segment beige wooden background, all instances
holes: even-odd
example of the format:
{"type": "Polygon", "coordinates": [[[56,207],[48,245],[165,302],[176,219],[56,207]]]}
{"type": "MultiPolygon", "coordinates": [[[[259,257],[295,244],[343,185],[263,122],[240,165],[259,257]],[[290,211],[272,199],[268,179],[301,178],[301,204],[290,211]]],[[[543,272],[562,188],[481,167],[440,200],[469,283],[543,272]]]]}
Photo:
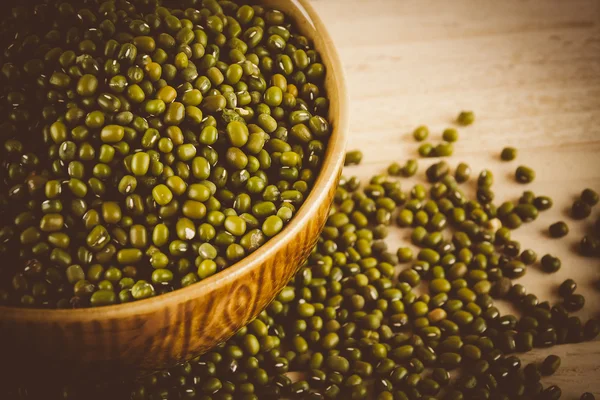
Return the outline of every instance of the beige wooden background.
{"type": "MultiPolygon", "coordinates": [[[[469,163],[476,175],[484,167],[494,171],[497,201],[518,198],[524,189],[551,196],[556,206],[513,234],[525,247],[533,248],[540,256],[548,252],[562,258],[563,268],[551,276],[534,267],[519,281],[542,300],[558,301],[555,287],[565,279],[573,276],[588,301],[579,315],[583,318],[600,316],[600,292],[593,286],[600,278],[600,261],[582,258],[573,250],[587,228],[600,214],[600,206],[595,207],[593,217],[583,221],[571,221],[567,211],[574,198],[587,186],[600,192],[600,1],[582,0],[313,0],[312,3],[327,26],[339,51],[345,69],[349,94],[349,149],[361,149],[365,156],[362,167],[346,168],[346,174],[367,177],[384,170],[392,162],[416,158],[417,145],[410,132],[421,123],[430,126],[432,142],[441,141],[441,130],[451,125],[460,109],[473,110],[476,114],[476,124],[459,130],[461,137],[449,162],[454,165],[461,161],[469,163]],[[514,169],[522,163],[538,171],[535,182],[525,186],[514,183],[514,169]],[[549,239],[546,231],[549,224],[564,219],[572,230],[565,239],[549,239]],[[518,160],[508,163],[499,161],[499,153],[506,144],[519,148],[518,160]]],[[[564,359],[557,375],[543,379],[544,385],[559,384],[563,390],[563,399],[576,399],[586,390],[600,396],[600,340],[588,343],[559,346],[522,355],[523,361],[541,360],[548,354],[558,354],[564,359]]],[[[405,245],[407,233],[396,229],[390,244],[394,246],[405,245]]],[[[425,168],[431,161],[421,161],[419,175],[422,180],[425,168]]]]}

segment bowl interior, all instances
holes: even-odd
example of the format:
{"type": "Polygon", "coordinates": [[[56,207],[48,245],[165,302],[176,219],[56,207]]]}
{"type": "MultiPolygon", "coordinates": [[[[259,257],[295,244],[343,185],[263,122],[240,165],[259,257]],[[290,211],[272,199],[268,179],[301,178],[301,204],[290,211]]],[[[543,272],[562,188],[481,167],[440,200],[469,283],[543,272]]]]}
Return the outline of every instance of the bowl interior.
{"type": "Polygon", "coordinates": [[[166,302],[179,302],[191,297],[201,296],[207,288],[222,284],[226,281],[235,280],[244,269],[251,268],[259,263],[287,241],[293,240],[293,238],[316,210],[320,202],[326,201],[326,195],[332,181],[337,182],[345,153],[346,109],[346,96],[344,74],[341,64],[333,43],[323,24],[310,4],[304,0],[264,0],[259,3],[280,9],[293,19],[298,29],[313,42],[326,67],[325,88],[330,103],[329,120],[332,126],[332,132],[319,175],[309,195],[289,224],[278,234],[254,252],[223,271],[188,287],[154,297],[129,303],[95,308],[64,310],[6,307],[0,307],[0,319],[31,320],[59,319],[70,320],[79,320],[115,317],[122,312],[133,313],[145,310],[149,307],[161,307],[166,302]]]}
{"type": "MultiPolygon", "coordinates": [[[[60,347],[52,338],[61,337],[62,346],[68,347],[72,344],[63,337],[78,335],[86,337],[83,342],[96,357],[102,357],[100,349],[104,344],[95,342],[96,334],[105,338],[115,331],[115,338],[110,337],[110,346],[115,346],[120,342],[134,341],[137,331],[123,332],[114,328],[123,321],[139,321],[144,324],[148,316],[171,315],[182,309],[181,305],[194,303],[198,298],[212,297],[241,280],[254,276],[253,272],[272,264],[269,268],[277,268],[274,258],[289,251],[300,236],[306,236],[307,227],[313,226],[315,218],[324,222],[343,164],[345,153],[346,109],[346,96],[343,72],[335,49],[324,26],[307,1],[267,0],[262,4],[279,8],[292,18],[301,32],[313,41],[326,69],[325,87],[330,104],[329,115],[332,131],[321,170],[309,195],[294,217],[281,232],[253,253],[223,271],[194,285],[155,297],[126,304],[92,308],[67,310],[26,309],[11,307],[0,307],[0,339],[10,336],[25,336],[20,342],[25,349],[28,340],[32,341],[32,347],[38,350],[60,347]],[[70,332],[71,327],[77,327],[77,332],[70,332]],[[48,330],[47,338],[44,337],[44,330],[48,330]]],[[[178,352],[168,349],[173,353],[164,360],[181,360],[197,354],[182,350],[178,352]]],[[[254,315],[247,311],[240,319],[232,322],[232,327],[241,327],[258,312],[253,310],[254,315]]],[[[311,231],[311,238],[304,241],[304,247],[314,244],[322,226],[311,231]]],[[[160,324],[167,327],[170,319],[149,322],[160,336],[160,324]]],[[[307,255],[310,248],[297,248],[298,254],[307,255]]],[[[222,332],[219,340],[225,340],[233,331],[222,332]]],[[[107,361],[120,355],[105,355],[107,361]]],[[[172,336],[182,335],[175,327],[172,336]]],[[[197,308],[191,308],[197,314],[205,311],[197,308]]],[[[68,360],[73,357],[66,354],[62,360],[68,360]]],[[[61,349],[53,349],[50,353],[56,354],[61,349]]],[[[84,362],[87,355],[76,361],[84,362]]],[[[278,282],[279,288],[287,282],[278,282]]],[[[184,313],[183,319],[191,317],[184,313]]]]}

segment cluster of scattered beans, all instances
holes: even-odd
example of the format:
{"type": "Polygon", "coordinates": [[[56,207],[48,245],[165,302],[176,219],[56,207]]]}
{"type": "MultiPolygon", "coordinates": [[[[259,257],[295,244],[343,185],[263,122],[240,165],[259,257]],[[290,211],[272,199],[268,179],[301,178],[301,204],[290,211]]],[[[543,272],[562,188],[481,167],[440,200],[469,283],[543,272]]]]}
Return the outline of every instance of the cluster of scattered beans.
{"type": "MultiPolygon", "coordinates": [[[[362,184],[357,177],[341,178],[330,216],[313,252],[294,278],[255,320],[210,352],[171,369],[156,373],[140,382],[109,389],[127,399],[142,400],[175,399],[325,399],[429,400],[439,398],[451,400],[559,400],[562,390],[556,385],[544,387],[539,379],[557,372],[562,360],[554,355],[524,366],[516,353],[597,338],[600,322],[595,319],[583,321],[572,313],[584,307],[584,298],[576,293],[577,283],[569,278],[557,288],[562,300],[554,303],[540,299],[514,280],[536,265],[550,273],[560,268],[560,260],[550,255],[539,257],[533,249],[522,249],[520,243],[511,238],[512,231],[552,206],[551,199],[527,191],[517,201],[494,205],[492,172],[485,169],[477,178],[476,197],[469,199],[460,184],[472,180],[469,166],[461,162],[454,170],[442,159],[425,170],[423,182],[404,189],[398,176],[413,176],[418,170],[418,160],[409,160],[403,167],[393,163],[386,174],[378,174],[362,184]],[[392,229],[410,229],[412,245],[391,249],[385,241],[392,229]],[[499,311],[495,299],[511,302],[519,312],[519,316],[499,311]]],[[[62,390],[65,399],[90,398],[90,388],[72,385],[62,390]]],[[[360,152],[348,152],[349,163],[360,162],[360,152]]],[[[594,400],[592,393],[583,393],[580,400],[594,400]]],[[[587,189],[581,200],[595,197],[587,189]]]]}
{"type": "Polygon", "coordinates": [[[168,8],[171,2],[154,0],[74,1],[45,1],[13,8],[0,22],[3,53],[0,64],[0,160],[0,304],[41,308],[74,308],[125,303],[185,287],[211,276],[253,252],[282,229],[305,199],[318,174],[331,130],[327,121],[328,104],[323,87],[325,68],[307,38],[301,35],[281,11],[256,5],[243,5],[230,1],[202,0],[181,1],[178,8],[168,8]]]}

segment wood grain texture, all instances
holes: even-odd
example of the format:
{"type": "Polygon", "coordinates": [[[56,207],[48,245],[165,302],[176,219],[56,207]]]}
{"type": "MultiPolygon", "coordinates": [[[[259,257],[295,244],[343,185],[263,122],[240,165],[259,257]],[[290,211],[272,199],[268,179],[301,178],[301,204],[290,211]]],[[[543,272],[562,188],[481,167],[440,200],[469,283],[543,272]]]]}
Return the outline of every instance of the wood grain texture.
{"type": "MultiPolygon", "coordinates": [[[[540,255],[551,253],[562,258],[563,268],[555,274],[547,275],[534,266],[518,281],[543,300],[557,301],[556,286],[569,276],[579,283],[578,291],[586,296],[587,304],[578,315],[584,318],[599,315],[600,293],[592,286],[600,277],[600,262],[578,256],[573,250],[590,224],[598,218],[600,207],[596,207],[592,218],[579,222],[569,219],[567,209],[585,186],[600,190],[600,2],[593,0],[506,0],[502,1],[460,0],[448,1],[426,0],[312,0],[313,5],[327,25],[340,54],[346,73],[349,91],[349,149],[357,148],[364,152],[363,166],[346,169],[345,173],[366,178],[385,169],[391,162],[417,158],[417,145],[410,133],[419,124],[430,126],[432,142],[441,141],[441,131],[452,124],[458,112],[464,109],[473,109],[478,119],[473,126],[459,130],[461,137],[449,162],[454,166],[460,161],[468,162],[476,174],[484,167],[493,170],[496,180],[494,190],[499,201],[518,198],[524,189],[551,196],[556,205],[535,221],[516,231],[513,236],[526,248],[533,248],[540,255]],[[537,178],[532,185],[518,185],[513,179],[515,167],[523,163],[537,170],[537,178]],[[565,220],[572,230],[565,239],[548,239],[547,225],[558,220],[565,220]],[[519,148],[518,160],[508,163],[499,162],[499,153],[506,144],[519,148]]],[[[563,366],[555,376],[544,378],[544,384],[560,384],[565,399],[574,399],[587,390],[600,395],[600,341],[533,351],[522,356],[524,361],[542,360],[546,354],[555,353],[563,356],[563,366]]],[[[389,242],[392,248],[407,244],[407,232],[395,229],[389,242]]],[[[420,161],[419,180],[423,180],[425,167],[435,160],[420,161]]],[[[408,180],[405,187],[416,181],[408,180]]]]}
{"type": "MultiPolygon", "coordinates": [[[[101,371],[106,371],[110,376],[120,377],[115,371],[152,370],[164,368],[199,355],[225,340],[262,311],[294,274],[313,248],[328,215],[344,160],[346,121],[346,98],[344,78],[336,51],[323,25],[310,6],[302,0],[293,4],[287,1],[267,0],[267,4],[279,4],[297,23],[302,33],[313,40],[316,50],[323,55],[323,62],[328,71],[325,86],[330,102],[329,116],[332,132],[321,170],[313,188],[305,202],[285,229],[258,250],[234,265],[215,275],[189,287],[156,297],[127,304],[97,308],[70,310],[42,310],[0,307],[0,368],[19,377],[36,376],[40,372],[47,376],[58,370],[63,376],[76,375],[82,378],[102,377],[101,371]],[[24,374],[22,367],[28,368],[24,374]]],[[[2,379],[6,379],[10,374],[3,374],[2,379]]]]}

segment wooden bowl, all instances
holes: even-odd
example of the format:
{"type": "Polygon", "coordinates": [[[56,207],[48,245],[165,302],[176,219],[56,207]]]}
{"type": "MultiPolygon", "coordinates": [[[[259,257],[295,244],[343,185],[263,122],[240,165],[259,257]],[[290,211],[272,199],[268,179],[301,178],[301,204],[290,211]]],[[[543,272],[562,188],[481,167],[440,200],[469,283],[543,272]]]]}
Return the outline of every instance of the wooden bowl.
{"type": "Polygon", "coordinates": [[[333,129],[321,171],[309,196],[285,229],[252,254],[225,270],[196,284],[170,293],[124,305],[117,305],[97,308],[66,310],[49,310],[0,307],[0,349],[2,370],[18,371],[21,364],[29,369],[35,365],[48,372],[49,365],[55,369],[67,367],[82,374],[90,369],[154,370],[167,367],[205,352],[226,339],[256,316],[275,296],[294,274],[315,244],[328,215],[345,156],[346,98],[343,73],[335,48],[323,24],[306,0],[264,0],[263,4],[277,7],[293,19],[301,32],[312,40],[327,70],[325,85],[330,103],[329,119],[333,129]]]}

